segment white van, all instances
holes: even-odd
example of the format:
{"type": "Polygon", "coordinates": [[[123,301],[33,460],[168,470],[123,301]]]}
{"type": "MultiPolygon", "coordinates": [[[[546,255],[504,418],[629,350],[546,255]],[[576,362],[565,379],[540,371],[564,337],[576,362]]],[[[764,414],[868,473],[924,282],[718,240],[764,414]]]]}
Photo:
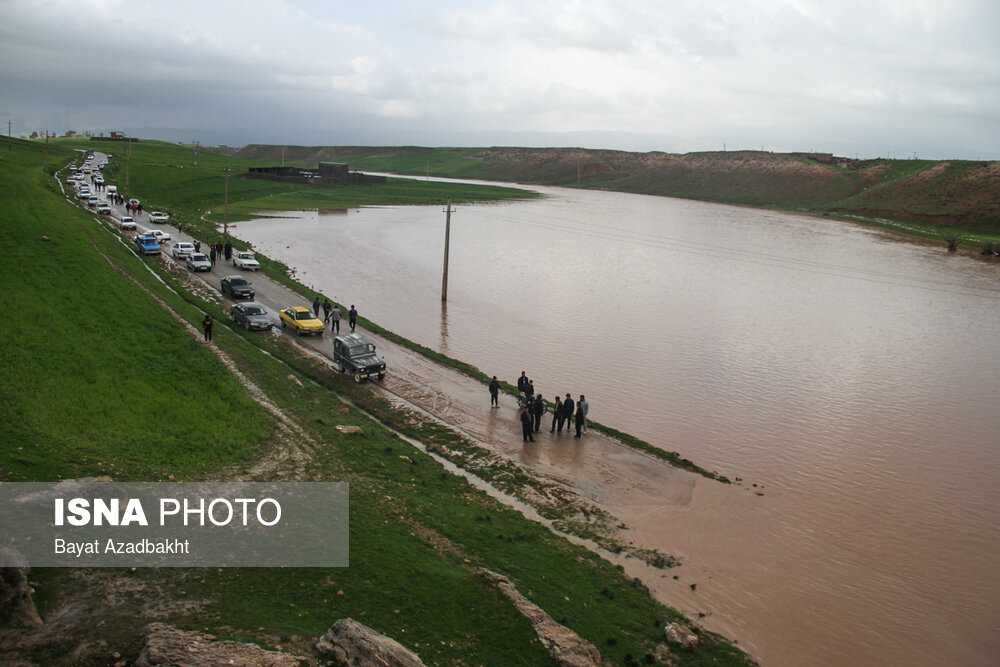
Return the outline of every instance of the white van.
{"type": "Polygon", "coordinates": [[[117,193],[117,186],[113,185],[106,185],[105,189],[107,194],[110,195],[116,195],[117,193]]]}

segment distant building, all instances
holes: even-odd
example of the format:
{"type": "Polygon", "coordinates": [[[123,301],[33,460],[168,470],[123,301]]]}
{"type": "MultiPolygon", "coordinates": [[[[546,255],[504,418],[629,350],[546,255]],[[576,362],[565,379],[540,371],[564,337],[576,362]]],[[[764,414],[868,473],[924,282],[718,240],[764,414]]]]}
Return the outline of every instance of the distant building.
{"type": "Polygon", "coordinates": [[[790,154],[795,157],[799,157],[825,164],[837,164],[841,159],[834,157],[832,153],[822,153],[812,152],[808,153],[794,152],[790,154]]]}
{"type": "Polygon", "coordinates": [[[116,131],[111,131],[109,137],[99,136],[90,136],[91,141],[113,141],[138,142],[140,139],[133,137],[126,137],[125,133],[116,131]]]}
{"type": "Polygon", "coordinates": [[[328,185],[339,185],[363,183],[385,183],[387,177],[349,171],[347,163],[320,162],[317,169],[305,169],[298,167],[285,166],[275,167],[249,167],[247,178],[286,182],[309,183],[328,185]]]}

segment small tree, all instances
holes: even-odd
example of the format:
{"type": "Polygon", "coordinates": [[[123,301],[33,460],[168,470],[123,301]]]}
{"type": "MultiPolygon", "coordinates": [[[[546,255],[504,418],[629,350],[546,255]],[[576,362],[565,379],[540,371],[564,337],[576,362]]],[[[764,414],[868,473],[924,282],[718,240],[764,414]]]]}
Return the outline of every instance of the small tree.
{"type": "Polygon", "coordinates": [[[947,244],[947,248],[949,252],[956,252],[959,244],[959,237],[957,234],[949,233],[942,236],[947,244]]]}

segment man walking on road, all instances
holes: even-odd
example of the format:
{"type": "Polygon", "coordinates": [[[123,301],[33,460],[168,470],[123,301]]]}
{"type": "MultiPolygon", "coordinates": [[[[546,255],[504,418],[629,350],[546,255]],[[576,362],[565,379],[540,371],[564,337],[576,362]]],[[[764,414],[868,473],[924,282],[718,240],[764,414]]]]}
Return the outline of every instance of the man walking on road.
{"type": "Polygon", "coordinates": [[[312,305],[313,314],[318,320],[320,311],[320,301],[319,296],[316,296],[312,305]]]}
{"type": "Polygon", "coordinates": [[[333,306],[330,316],[331,322],[331,332],[335,332],[339,335],[339,327],[342,316],[339,306],[333,306]]]}
{"type": "Polygon", "coordinates": [[[349,325],[352,333],[355,331],[358,313],[354,305],[352,303],[349,313],[349,325]]]}
{"type": "Polygon", "coordinates": [[[332,310],[332,305],[328,298],[324,298],[324,302],[323,302],[322,306],[324,313],[324,323],[328,322],[330,318],[331,308],[332,310]]]}
{"type": "Polygon", "coordinates": [[[582,431],[585,435],[587,432],[587,419],[589,411],[589,404],[586,400],[584,395],[580,395],[579,400],[577,404],[577,410],[582,410],[583,416],[582,431]]]}

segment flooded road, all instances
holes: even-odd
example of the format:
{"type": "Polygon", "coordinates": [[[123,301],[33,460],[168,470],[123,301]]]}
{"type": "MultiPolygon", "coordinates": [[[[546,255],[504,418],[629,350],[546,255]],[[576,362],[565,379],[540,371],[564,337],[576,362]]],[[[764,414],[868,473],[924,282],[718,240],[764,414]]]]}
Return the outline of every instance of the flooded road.
{"type": "MultiPolygon", "coordinates": [[[[546,199],[508,204],[458,207],[452,217],[448,308],[440,300],[445,215],[440,207],[379,208],[242,222],[234,232],[297,270],[299,279],[391,330],[512,381],[525,369],[543,395],[586,393],[593,418],[744,482],[730,487],[649,462],[639,454],[545,434],[537,449],[523,449],[515,429],[504,451],[541,470],[564,476],[628,524],[633,542],[682,557],[684,566],[664,573],[630,561],[629,572],[646,580],[660,598],[732,638],[765,664],[996,665],[1000,660],[1000,580],[995,571],[1000,558],[997,397],[1000,386],[1000,262],[986,262],[829,220],[654,197],[541,188],[546,199]]],[[[495,440],[497,427],[484,390],[482,418],[464,426],[495,440]]]]}

